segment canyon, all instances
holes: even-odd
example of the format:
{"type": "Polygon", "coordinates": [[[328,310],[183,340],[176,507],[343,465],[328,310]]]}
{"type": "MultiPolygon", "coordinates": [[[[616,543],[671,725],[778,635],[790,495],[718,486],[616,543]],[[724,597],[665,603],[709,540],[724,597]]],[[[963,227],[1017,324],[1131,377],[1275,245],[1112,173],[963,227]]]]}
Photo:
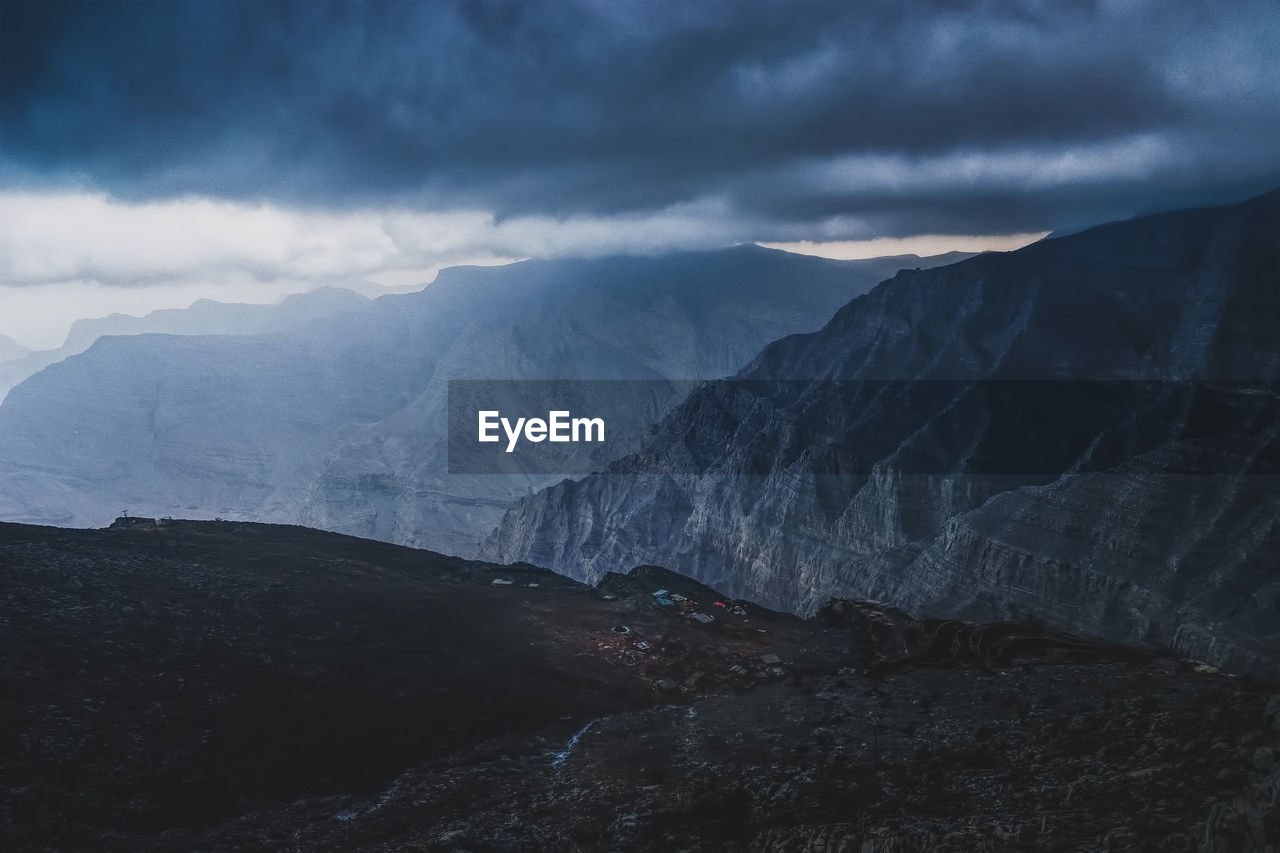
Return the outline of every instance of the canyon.
{"type": "Polygon", "coordinates": [[[620,567],[652,562],[779,609],[810,615],[831,596],[881,601],[920,615],[990,619],[1039,617],[1062,628],[1176,651],[1232,670],[1274,677],[1280,674],[1280,493],[1279,340],[1273,318],[1280,317],[1280,192],[1237,205],[1175,212],[1121,222],[932,270],[904,271],[842,308],[822,330],[774,342],[733,379],[709,383],[670,413],[637,452],[584,479],[565,481],[524,499],[508,513],[481,552],[487,560],[531,562],[588,582],[620,567]]]}

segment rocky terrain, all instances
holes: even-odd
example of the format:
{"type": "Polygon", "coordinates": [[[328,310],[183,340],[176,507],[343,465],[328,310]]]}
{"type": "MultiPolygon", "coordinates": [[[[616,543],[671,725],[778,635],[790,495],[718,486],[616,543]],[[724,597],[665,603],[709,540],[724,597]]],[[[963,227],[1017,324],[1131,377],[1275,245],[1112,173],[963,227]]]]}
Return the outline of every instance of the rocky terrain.
{"type": "Polygon", "coordinates": [[[1280,192],[1234,206],[1177,212],[1122,222],[933,270],[905,271],[847,305],[819,332],[784,339],[765,349],[735,380],[708,384],[675,410],[637,453],[584,480],[563,482],[524,500],[508,513],[482,553],[498,561],[523,560],[590,581],[621,562],[652,562],[774,607],[809,615],[832,595],[887,602],[918,615],[994,620],[1039,616],[1068,631],[1157,644],[1241,672],[1280,673],[1280,385],[1280,289],[1280,192]]]}
{"type": "Polygon", "coordinates": [[[1034,622],[986,625],[915,621],[894,610],[847,601],[831,602],[811,621],[773,613],[652,566],[605,577],[595,589],[532,567],[485,564],[302,528],[241,523],[121,519],[108,531],[0,525],[0,621],[7,639],[0,689],[0,829],[7,850],[811,850],[1074,850],[1247,851],[1280,841],[1275,792],[1280,784],[1280,695],[1267,685],[1168,657],[1058,633],[1034,622]]]}
{"type": "MultiPolygon", "coordinates": [[[[82,354],[52,365],[13,390],[0,407],[0,519],[75,526],[103,526],[124,508],[140,514],[236,518],[298,523],[468,556],[514,500],[556,480],[546,475],[448,476],[445,421],[446,383],[452,379],[707,379],[732,374],[772,339],[821,326],[838,307],[903,266],[930,265],[915,256],[842,262],[749,247],[653,258],[612,258],[445,270],[437,281],[418,293],[389,295],[300,327],[242,336],[104,336],[82,354]]],[[[674,388],[658,404],[656,417],[682,399],[684,386],[674,388]]]]}

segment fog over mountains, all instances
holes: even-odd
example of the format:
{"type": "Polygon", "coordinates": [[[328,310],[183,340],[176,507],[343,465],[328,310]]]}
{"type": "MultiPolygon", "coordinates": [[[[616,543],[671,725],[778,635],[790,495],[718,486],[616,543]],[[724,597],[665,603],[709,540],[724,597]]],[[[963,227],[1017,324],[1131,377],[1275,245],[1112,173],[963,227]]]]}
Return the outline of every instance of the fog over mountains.
{"type": "MultiPolygon", "coordinates": [[[[49,366],[12,390],[0,408],[0,519],[79,526],[102,526],[124,509],[139,515],[236,518],[297,523],[458,554],[472,554],[512,501],[554,481],[551,477],[446,476],[444,404],[448,380],[462,378],[708,379],[732,374],[775,338],[820,327],[837,308],[902,267],[948,262],[953,257],[833,261],[747,246],[725,251],[445,270],[425,291],[367,301],[343,292],[312,293],[276,307],[199,304],[186,312],[156,312],[145,322],[113,317],[73,329],[68,350],[97,337],[87,351],[49,366]],[[162,330],[170,334],[110,334],[162,330]],[[191,335],[215,328],[221,335],[191,335]]],[[[658,414],[678,403],[675,387],[658,414]]]]}
{"type": "Polygon", "coordinates": [[[28,348],[20,344],[9,337],[4,335],[0,335],[0,364],[22,357],[31,352],[28,348]]]}
{"type": "Polygon", "coordinates": [[[62,346],[54,349],[31,351],[0,335],[0,402],[12,387],[48,366],[84,351],[100,337],[145,334],[196,335],[246,335],[278,332],[303,326],[318,319],[356,309],[368,300],[354,291],[339,287],[324,286],[305,293],[290,295],[277,304],[240,304],[201,299],[185,309],[160,309],[139,317],[116,313],[102,318],[76,320],[72,325],[62,346]]]}
{"type": "MultiPolygon", "coordinates": [[[[1275,674],[1280,660],[1274,556],[1280,552],[1279,417],[1280,346],[1269,318],[1280,317],[1276,279],[1280,192],[1237,205],[1155,215],[937,267],[910,257],[840,262],[751,247],[653,258],[624,257],[450,269],[423,291],[371,300],[333,290],[250,315],[211,304],[161,317],[174,330],[220,326],[238,335],[109,335],[18,385],[0,407],[0,516],[7,520],[97,527],[120,512],[296,523],[499,562],[526,561],[587,581],[640,564],[660,564],[750,600],[807,615],[833,596],[881,601],[917,614],[978,619],[1039,618],[1080,633],[1160,646],[1234,669],[1275,674]],[[446,385],[452,379],[717,379],[739,371],[736,381],[710,382],[682,403],[687,385],[648,401],[657,431],[602,473],[574,482],[546,474],[447,474],[446,385]]],[[[84,340],[103,328],[130,329],[120,319],[80,328],[84,340]]]]}
{"type": "Polygon", "coordinates": [[[1235,206],[1177,212],[1108,225],[1001,255],[983,255],[944,268],[903,272],[847,305],[819,332],[783,339],[763,350],[734,382],[708,383],[668,416],[639,453],[615,463],[607,473],[555,485],[509,511],[483,552],[489,560],[530,562],[588,580],[621,565],[655,563],[771,606],[811,613],[832,595],[882,601],[918,614],[989,619],[1036,617],[1087,634],[1155,644],[1241,671],[1279,673],[1280,425],[1276,380],[1280,378],[1280,287],[1280,191],[1235,206]]]}

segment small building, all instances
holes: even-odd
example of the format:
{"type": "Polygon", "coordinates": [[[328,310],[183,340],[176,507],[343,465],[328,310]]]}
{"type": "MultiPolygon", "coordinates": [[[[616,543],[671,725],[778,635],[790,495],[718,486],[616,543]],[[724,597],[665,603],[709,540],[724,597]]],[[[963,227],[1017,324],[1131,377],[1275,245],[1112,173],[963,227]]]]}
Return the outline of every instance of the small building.
{"type": "Polygon", "coordinates": [[[504,578],[495,578],[491,583],[491,585],[496,586],[512,586],[514,582],[512,580],[504,578]]]}
{"type": "Polygon", "coordinates": [[[760,655],[761,662],[769,666],[776,666],[781,663],[781,659],[777,654],[770,653],[760,655]]]}
{"type": "Polygon", "coordinates": [[[708,624],[715,621],[714,617],[704,613],[699,612],[692,615],[692,618],[696,621],[702,624],[708,624]]]}
{"type": "Polygon", "coordinates": [[[654,598],[667,596],[669,591],[665,588],[654,591],[655,592],[651,593],[654,598]]]}
{"type": "Polygon", "coordinates": [[[663,597],[659,597],[656,599],[656,603],[661,606],[672,606],[674,602],[671,599],[663,597]]]}

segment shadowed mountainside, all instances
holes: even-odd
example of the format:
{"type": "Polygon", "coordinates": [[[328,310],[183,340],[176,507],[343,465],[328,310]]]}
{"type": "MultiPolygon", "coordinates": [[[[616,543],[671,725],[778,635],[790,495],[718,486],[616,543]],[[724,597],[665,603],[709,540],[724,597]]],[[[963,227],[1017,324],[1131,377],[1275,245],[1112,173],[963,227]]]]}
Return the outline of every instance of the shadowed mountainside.
{"type": "Polygon", "coordinates": [[[906,271],[847,305],[818,333],[789,337],[766,348],[736,379],[705,385],[669,416],[639,452],[582,481],[566,481],[522,501],[509,512],[482,552],[491,560],[526,560],[588,581],[619,561],[653,562],[775,607],[808,614],[832,595],[882,601],[918,614],[993,619],[1037,616],[1072,631],[1154,643],[1240,671],[1280,672],[1280,410],[1276,382],[1280,378],[1279,191],[1235,206],[1170,213],[1116,224],[932,270],[906,271]]]}

